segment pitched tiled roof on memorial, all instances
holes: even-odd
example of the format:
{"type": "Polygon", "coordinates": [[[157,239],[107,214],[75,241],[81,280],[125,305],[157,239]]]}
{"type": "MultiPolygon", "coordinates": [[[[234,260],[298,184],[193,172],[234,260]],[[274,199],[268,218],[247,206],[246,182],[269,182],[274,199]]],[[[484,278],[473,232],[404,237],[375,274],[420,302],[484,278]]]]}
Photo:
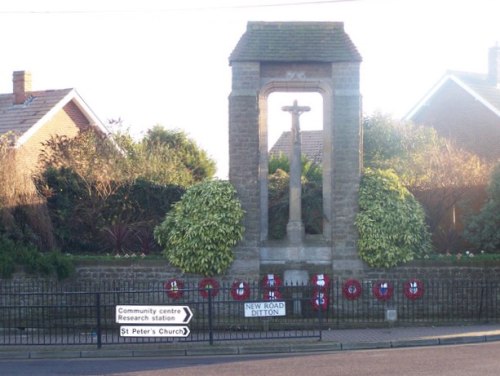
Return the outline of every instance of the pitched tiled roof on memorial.
{"type": "Polygon", "coordinates": [[[248,22],[247,30],[243,35],[229,58],[230,63],[237,61],[284,62],[361,62],[361,56],[345,31],[342,22],[248,22]]]}
{"type": "MultiPolygon", "coordinates": [[[[312,131],[301,131],[301,149],[302,155],[306,156],[308,159],[316,164],[321,165],[322,161],[323,143],[323,130],[314,130],[312,131]]],[[[291,152],[291,144],[292,140],[290,131],[285,131],[281,135],[269,152],[269,156],[279,156],[279,154],[283,154],[289,157],[291,152]]]]}

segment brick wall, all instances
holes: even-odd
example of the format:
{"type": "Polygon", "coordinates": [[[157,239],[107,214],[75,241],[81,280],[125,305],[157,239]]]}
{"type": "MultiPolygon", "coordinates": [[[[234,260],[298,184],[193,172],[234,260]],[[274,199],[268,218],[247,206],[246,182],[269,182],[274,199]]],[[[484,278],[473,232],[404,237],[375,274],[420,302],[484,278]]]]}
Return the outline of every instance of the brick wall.
{"type": "Polygon", "coordinates": [[[25,142],[16,152],[16,159],[20,170],[30,174],[35,171],[37,167],[39,155],[42,149],[42,143],[48,140],[53,136],[58,135],[65,135],[69,137],[74,137],[78,134],[79,130],[89,127],[89,122],[83,114],[72,101],[66,105],[60,111],[25,142]]]}
{"type": "MultiPolygon", "coordinates": [[[[76,274],[71,278],[62,282],[63,285],[78,282],[83,284],[123,282],[127,281],[131,283],[155,283],[162,282],[174,277],[183,279],[197,281],[203,277],[192,275],[185,275],[169,265],[167,261],[151,260],[137,260],[133,261],[119,260],[104,263],[100,262],[81,262],[76,265],[76,274]]],[[[355,277],[364,280],[370,280],[375,281],[380,279],[401,280],[416,278],[424,280],[439,279],[453,280],[454,279],[461,280],[484,279],[497,281],[500,274],[500,262],[465,262],[461,265],[455,265],[449,262],[437,262],[433,265],[416,261],[399,267],[388,269],[366,269],[364,275],[355,277]]],[[[259,275],[252,276],[243,274],[228,274],[215,278],[220,281],[231,282],[235,279],[241,279],[251,282],[260,280],[268,273],[273,273],[283,277],[283,270],[278,266],[274,268],[269,268],[259,275]]],[[[13,281],[17,283],[26,282],[30,283],[40,278],[19,272],[14,275],[13,281]]],[[[314,272],[327,274],[332,278],[339,278],[343,280],[351,276],[332,273],[326,273],[324,269],[317,267],[314,272]]]]}

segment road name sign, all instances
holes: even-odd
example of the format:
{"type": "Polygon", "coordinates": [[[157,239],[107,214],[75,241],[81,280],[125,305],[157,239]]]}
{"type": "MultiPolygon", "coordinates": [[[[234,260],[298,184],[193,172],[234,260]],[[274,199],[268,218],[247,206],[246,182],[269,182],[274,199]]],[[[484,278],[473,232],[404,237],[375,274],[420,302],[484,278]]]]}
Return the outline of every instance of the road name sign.
{"type": "Polygon", "coordinates": [[[185,326],[172,325],[164,326],[151,326],[142,325],[138,326],[120,326],[120,336],[123,337],[185,337],[189,336],[190,332],[189,327],[185,326]]]}
{"type": "Polygon", "coordinates": [[[248,302],[244,304],[244,311],[245,317],[265,317],[282,316],[286,316],[286,303],[283,301],[268,301],[264,302],[248,302]]]}
{"type": "Polygon", "coordinates": [[[159,305],[148,306],[138,305],[116,305],[116,323],[123,324],[188,324],[193,316],[191,309],[187,306],[159,305]]]}

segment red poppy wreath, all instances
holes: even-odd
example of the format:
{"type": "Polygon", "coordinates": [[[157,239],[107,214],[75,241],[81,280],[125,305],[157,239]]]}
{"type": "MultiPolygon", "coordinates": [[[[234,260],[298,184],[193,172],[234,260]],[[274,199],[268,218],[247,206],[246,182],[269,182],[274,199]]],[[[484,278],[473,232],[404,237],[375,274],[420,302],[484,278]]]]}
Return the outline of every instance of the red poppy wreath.
{"type": "Polygon", "coordinates": [[[281,300],[282,298],[280,291],[276,290],[265,290],[263,294],[263,299],[267,301],[281,300]]]}
{"type": "Polygon", "coordinates": [[[201,280],[200,281],[198,285],[200,295],[204,298],[208,298],[208,296],[215,297],[219,292],[220,287],[218,281],[212,278],[205,278],[201,280]]]}
{"type": "Polygon", "coordinates": [[[319,290],[314,292],[312,300],[312,305],[315,311],[316,310],[322,309],[320,310],[323,311],[327,309],[328,305],[328,298],[325,292],[321,290],[319,290]]]}
{"type": "Polygon", "coordinates": [[[409,299],[411,300],[415,300],[420,299],[423,295],[425,290],[424,287],[424,283],[421,281],[417,279],[413,279],[406,281],[403,286],[405,296],[409,299]]]}
{"type": "Polygon", "coordinates": [[[377,281],[373,286],[372,291],[376,298],[381,301],[385,301],[390,300],[393,294],[393,286],[391,282],[385,281],[377,281]]]}
{"type": "Polygon", "coordinates": [[[343,294],[346,299],[350,300],[354,300],[358,299],[362,292],[362,286],[360,282],[358,280],[354,279],[348,279],[343,285],[343,294]]]}
{"type": "Polygon", "coordinates": [[[175,279],[171,279],[164,283],[164,287],[168,296],[173,299],[178,299],[183,296],[184,290],[183,292],[184,285],[183,281],[173,278],[175,279]]]}
{"type": "Polygon", "coordinates": [[[316,274],[312,277],[311,282],[311,284],[315,287],[321,290],[325,290],[329,288],[329,284],[330,280],[327,274],[316,274]]]}
{"type": "Polygon", "coordinates": [[[262,284],[263,288],[268,289],[275,289],[280,287],[282,283],[282,282],[279,276],[275,274],[269,274],[265,275],[262,281],[262,284]]]}
{"type": "Polygon", "coordinates": [[[241,281],[234,281],[232,285],[231,290],[230,292],[232,297],[234,300],[243,301],[248,299],[250,295],[250,287],[247,282],[241,281]]]}

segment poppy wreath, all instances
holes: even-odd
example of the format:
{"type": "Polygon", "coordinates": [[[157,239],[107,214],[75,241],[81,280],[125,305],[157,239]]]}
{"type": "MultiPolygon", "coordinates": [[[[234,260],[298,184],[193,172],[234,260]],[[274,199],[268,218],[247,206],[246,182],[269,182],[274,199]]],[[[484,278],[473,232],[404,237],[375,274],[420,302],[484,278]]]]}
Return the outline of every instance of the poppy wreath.
{"type": "Polygon", "coordinates": [[[354,300],[358,299],[362,292],[362,286],[361,284],[358,280],[354,279],[349,279],[343,283],[343,294],[346,299],[350,300],[354,300]]]}
{"type": "Polygon", "coordinates": [[[392,283],[388,281],[378,281],[373,285],[372,290],[374,295],[378,300],[382,301],[386,301],[392,298],[394,288],[393,287],[392,283]]]}
{"type": "Polygon", "coordinates": [[[321,311],[325,311],[327,309],[328,305],[328,298],[324,290],[315,290],[314,294],[313,292],[313,297],[311,302],[314,310],[318,310],[321,309],[321,311]]]}
{"type": "Polygon", "coordinates": [[[327,290],[329,287],[330,278],[325,274],[315,274],[311,279],[311,284],[316,288],[320,290],[327,290]]]}
{"type": "Polygon", "coordinates": [[[280,291],[278,290],[265,290],[263,294],[263,299],[267,301],[281,300],[282,299],[282,295],[280,291]]]}
{"type": "Polygon", "coordinates": [[[279,288],[282,284],[282,282],[279,276],[275,274],[268,274],[263,278],[262,283],[263,288],[268,289],[275,289],[279,288]]]}
{"type": "Polygon", "coordinates": [[[413,279],[406,281],[403,286],[404,293],[407,298],[411,300],[415,300],[420,299],[423,295],[425,290],[424,287],[424,283],[421,281],[417,279],[413,279]]]}
{"type": "Polygon", "coordinates": [[[200,295],[204,298],[208,298],[208,296],[215,297],[219,292],[220,287],[218,281],[212,278],[205,278],[201,280],[200,281],[198,285],[200,295]]]}
{"type": "Polygon", "coordinates": [[[183,296],[184,282],[181,280],[177,279],[173,278],[175,279],[171,279],[164,283],[164,287],[168,296],[173,299],[178,299],[183,296]]]}
{"type": "Polygon", "coordinates": [[[232,285],[231,290],[230,292],[233,299],[239,301],[243,301],[248,299],[250,295],[250,287],[248,283],[243,281],[234,281],[232,285]]]}

